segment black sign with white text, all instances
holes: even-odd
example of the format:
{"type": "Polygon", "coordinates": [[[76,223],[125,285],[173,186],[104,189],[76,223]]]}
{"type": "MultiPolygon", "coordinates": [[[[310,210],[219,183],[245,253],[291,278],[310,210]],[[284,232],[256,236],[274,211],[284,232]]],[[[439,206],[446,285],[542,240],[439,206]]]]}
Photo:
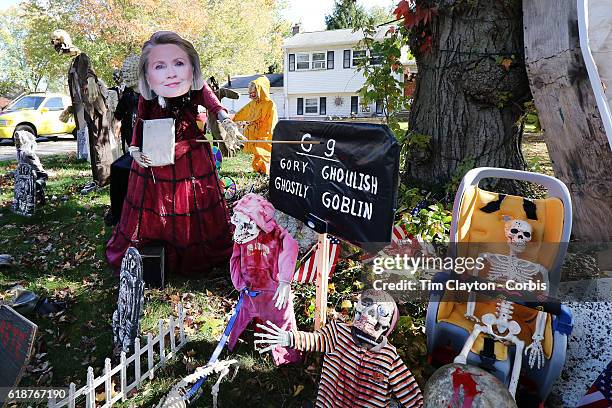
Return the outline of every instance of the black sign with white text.
{"type": "Polygon", "coordinates": [[[378,245],[390,242],[391,233],[396,205],[399,169],[399,145],[387,126],[365,123],[348,123],[282,120],[275,127],[273,140],[306,141],[320,141],[320,144],[273,144],[270,175],[270,199],[275,208],[311,225],[316,225],[318,221],[327,224],[327,232],[361,247],[372,249],[378,245]]]}

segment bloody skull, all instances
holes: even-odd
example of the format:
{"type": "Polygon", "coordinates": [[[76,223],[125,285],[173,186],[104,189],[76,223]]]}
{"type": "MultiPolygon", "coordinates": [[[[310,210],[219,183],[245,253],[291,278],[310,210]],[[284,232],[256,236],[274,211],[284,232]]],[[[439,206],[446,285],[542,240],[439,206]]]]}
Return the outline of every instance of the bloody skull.
{"type": "Polygon", "coordinates": [[[259,234],[260,230],[256,223],[249,217],[243,213],[238,211],[235,211],[231,218],[231,222],[235,225],[234,237],[234,241],[239,244],[242,244],[254,240],[259,234]]]}
{"type": "Polygon", "coordinates": [[[390,334],[393,322],[397,319],[397,307],[392,297],[384,291],[369,289],[362,292],[357,303],[354,317],[353,326],[370,337],[375,340],[381,336],[390,334]]]}

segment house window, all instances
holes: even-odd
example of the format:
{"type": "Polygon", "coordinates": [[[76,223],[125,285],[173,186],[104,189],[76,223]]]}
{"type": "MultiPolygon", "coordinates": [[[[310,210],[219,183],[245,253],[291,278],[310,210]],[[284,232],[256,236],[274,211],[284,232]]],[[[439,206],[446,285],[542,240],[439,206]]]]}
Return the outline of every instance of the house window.
{"type": "Polygon", "coordinates": [[[380,100],[376,100],[376,104],[375,111],[376,114],[383,114],[383,100],[379,99],[380,100]]]}
{"type": "Polygon", "coordinates": [[[352,66],[357,66],[360,62],[366,58],[366,50],[353,50],[352,66]]]}
{"type": "Polygon", "coordinates": [[[304,102],[303,98],[297,98],[297,115],[302,115],[304,114],[303,109],[303,102],[304,102]]]}
{"type": "Polygon", "coordinates": [[[318,100],[315,98],[307,98],[305,101],[305,113],[308,114],[317,114],[318,112],[318,100]]]}
{"type": "Polygon", "coordinates": [[[351,55],[351,50],[344,50],[343,59],[343,68],[349,68],[351,67],[350,63],[351,55]]]}
{"type": "Polygon", "coordinates": [[[295,71],[295,54],[289,54],[289,71],[295,71]]]}
{"type": "Polygon", "coordinates": [[[334,69],[334,51],[327,51],[327,69],[334,69]]]}
{"type": "Polygon", "coordinates": [[[312,54],[312,69],[325,69],[326,59],[326,53],[324,52],[317,52],[312,54]]]}
{"type": "Polygon", "coordinates": [[[370,64],[373,65],[380,65],[382,62],[384,57],[382,53],[371,53],[370,56],[370,64]]]}
{"type": "Polygon", "coordinates": [[[358,112],[358,96],[351,96],[351,114],[357,114],[358,112]]]}
{"type": "Polygon", "coordinates": [[[304,54],[306,53],[302,54],[297,54],[297,70],[306,70],[310,69],[310,54],[304,54]]]}
{"type": "Polygon", "coordinates": [[[326,97],[320,97],[319,100],[319,114],[322,115],[326,115],[326,97]]]}

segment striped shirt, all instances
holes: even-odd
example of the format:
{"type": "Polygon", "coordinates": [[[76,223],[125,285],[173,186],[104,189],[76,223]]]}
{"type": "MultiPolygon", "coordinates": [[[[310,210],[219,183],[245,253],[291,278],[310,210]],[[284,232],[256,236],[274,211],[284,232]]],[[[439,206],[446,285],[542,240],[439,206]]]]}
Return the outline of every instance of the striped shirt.
{"type": "Polygon", "coordinates": [[[387,342],[386,338],[378,345],[368,350],[359,346],[355,342],[349,325],[332,321],[315,333],[293,331],[295,344],[294,348],[304,351],[315,351],[325,353],[316,403],[315,407],[334,408],[387,408],[390,404],[391,394],[406,407],[421,407],[423,403],[422,394],[414,378],[398,355],[395,347],[387,342]]]}

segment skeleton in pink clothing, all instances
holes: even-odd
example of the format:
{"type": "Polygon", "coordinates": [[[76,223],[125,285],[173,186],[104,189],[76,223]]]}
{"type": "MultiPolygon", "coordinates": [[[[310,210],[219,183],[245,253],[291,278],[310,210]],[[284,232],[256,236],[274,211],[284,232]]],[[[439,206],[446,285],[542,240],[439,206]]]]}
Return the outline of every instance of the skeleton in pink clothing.
{"type": "MultiPolygon", "coordinates": [[[[291,292],[291,282],[294,274],[298,251],[298,244],[288,232],[276,224],[274,217],[274,207],[260,195],[248,194],[236,203],[231,222],[236,225],[234,236],[235,241],[230,264],[230,271],[233,284],[237,290],[247,289],[258,292],[257,297],[246,296],[231,333],[228,345],[230,350],[234,348],[239,336],[255,317],[264,321],[268,320],[287,331],[295,329],[296,325],[291,292]]],[[[301,353],[294,349],[278,346],[271,351],[276,365],[293,363],[301,360],[301,353]]]]}

